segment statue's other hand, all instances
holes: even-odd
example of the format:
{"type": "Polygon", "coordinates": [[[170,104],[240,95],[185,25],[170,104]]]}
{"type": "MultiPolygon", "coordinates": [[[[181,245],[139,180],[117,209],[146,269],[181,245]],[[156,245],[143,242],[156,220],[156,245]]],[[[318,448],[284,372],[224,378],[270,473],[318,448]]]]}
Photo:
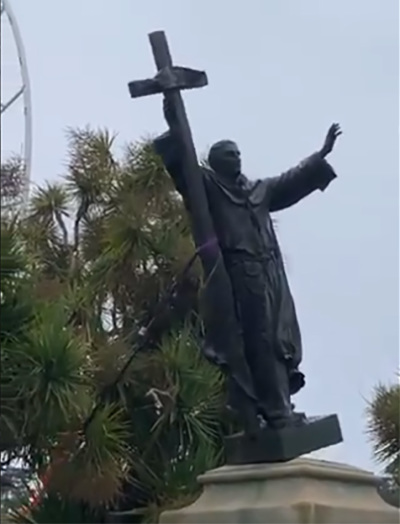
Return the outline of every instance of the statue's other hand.
{"type": "Polygon", "coordinates": [[[327,133],[324,144],[321,150],[321,155],[324,157],[331,153],[337,139],[342,133],[342,131],[339,124],[335,123],[330,126],[330,127],[327,133]]]}

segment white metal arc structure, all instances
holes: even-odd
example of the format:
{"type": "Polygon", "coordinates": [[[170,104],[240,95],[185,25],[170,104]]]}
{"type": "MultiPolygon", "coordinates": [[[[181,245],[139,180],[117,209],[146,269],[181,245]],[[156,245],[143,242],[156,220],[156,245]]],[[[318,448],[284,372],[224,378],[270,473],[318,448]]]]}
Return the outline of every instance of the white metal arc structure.
{"type": "Polygon", "coordinates": [[[25,178],[23,192],[23,205],[27,203],[29,192],[32,157],[32,111],[30,85],[26,59],[23,43],[17,22],[12,10],[9,0],[1,0],[0,7],[1,16],[7,16],[16,47],[20,67],[21,87],[6,101],[1,100],[0,111],[2,116],[21,96],[23,101],[24,121],[24,139],[23,150],[24,172],[25,178]]]}

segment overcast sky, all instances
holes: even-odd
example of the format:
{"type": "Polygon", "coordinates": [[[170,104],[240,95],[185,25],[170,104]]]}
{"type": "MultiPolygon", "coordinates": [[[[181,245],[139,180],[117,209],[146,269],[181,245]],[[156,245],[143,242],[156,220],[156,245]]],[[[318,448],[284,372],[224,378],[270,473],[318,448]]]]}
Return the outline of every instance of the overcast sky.
{"type": "MultiPolygon", "coordinates": [[[[119,144],[164,130],[160,97],[131,101],[126,82],[154,74],[154,66],[146,34],[152,30],[165,29],[177,64],[207,70],[210,86],[184,96],[199,153],[218,138],[234,138],[242,148],[245,173],[251,178],[276,175],[319,148],[330,123],[338,120],[345,131],[330,159],[339,176],[324,194],[315,194],[293,208],[278,214],[278,230],[303,333],[307,387],[297,398],[297,406],[311,415],[339,413],[345,442],[318,455],[369,469],[374,467],[365,428],[364,409],[375,383],[394,381],[399,361],[399,125],[398,0],[252,0],[245,2],[237,0],[145,0],[11,0],[26,49],[32,92],[33,114],[33,182],[37,184],[63,174],[66,148],[65,129],[69,126],[104,126],[119,133],[119,144]]],[[[2,149],[7,152],[19,149],[22,136],[21,108],[16,106],[6,114],[2,128],[2,149]]],[[[3,92],[10,89],[17,79],[11,39],[5,29],[2,40],[3,92]]]]}

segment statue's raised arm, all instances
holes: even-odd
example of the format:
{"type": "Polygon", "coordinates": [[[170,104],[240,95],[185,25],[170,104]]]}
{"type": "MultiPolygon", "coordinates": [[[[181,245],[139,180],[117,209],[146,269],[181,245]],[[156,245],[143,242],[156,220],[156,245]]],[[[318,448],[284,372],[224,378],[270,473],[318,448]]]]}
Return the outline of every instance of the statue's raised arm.
{"type": "Polygon", "coordinates": [[[295,204],[316,190],[324,191],[328,186],[336,177],[336,173],[329,163],[325,160],[326,156],[332,151],[338,136],[342,133],[339,124],[333,124],[329,129],[323,145],[321,149],[304,160],[297,166],[278,176],[264,179],[263,182],[268,208],[271,212],[279,211],[289,207],[295,204]]]}
{"type": "Polygon", "coordinates": [[[177,190],[184,198],[186,201],[186,191],[185,182],[183,174],[182,153],[180,149],[180,143],[178,138],[169,130],[156,138],[153,143],[154,148],[157,153],[162,159],[166,169],[173,180],[177,190]]]}

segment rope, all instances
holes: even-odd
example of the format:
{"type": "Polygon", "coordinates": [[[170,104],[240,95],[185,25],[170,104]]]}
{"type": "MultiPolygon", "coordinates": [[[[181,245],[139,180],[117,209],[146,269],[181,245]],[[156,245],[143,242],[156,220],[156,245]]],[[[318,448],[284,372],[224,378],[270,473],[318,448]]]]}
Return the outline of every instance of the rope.
{"type": "MultiPolygon", "coordinates": [[[[90,414],[86,419],[83,425],[83,433],[85,434],[87,430],[100,408],[108,392],[114,389],[122,379],[138,352],[142,350],[148,342],[151,329],[161,313],[169,303],[189,272],[198,256],[202,253],[217,245],[217,238],[212,238],[199,247],[188,261],[170,288],[166,293],[160,302],[157,311],[148,324],[144,329],[144,334],[140,335],[140,340],[130,356],[118,373],[112,383],[104,387],[99,394],[98,399],[90,414]]],[[[207,279],[203,287],[207,286],[214,273],[221,258],[219,257],[213,269],[207,279]]]]}

